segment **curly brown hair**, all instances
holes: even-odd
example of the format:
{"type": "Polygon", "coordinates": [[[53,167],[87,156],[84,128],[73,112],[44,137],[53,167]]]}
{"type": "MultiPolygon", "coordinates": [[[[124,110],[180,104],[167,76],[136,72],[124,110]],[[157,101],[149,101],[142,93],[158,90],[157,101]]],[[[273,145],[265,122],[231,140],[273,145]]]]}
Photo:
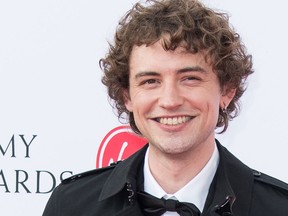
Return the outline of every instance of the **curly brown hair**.
{"type": "Polygon", "coordinates": [[[217,127],[223,127],[221,133],[227,130],[229,120],[237,116],[240,108],[239,99],[245,91],[246,81],[247,77],[253,73],[252,64],[252,57],[246,53],[246,49],[239,36],[230,25],[228,15],[208,8],[197,0],[148,0],[145,5],[137,2],[133,7],[120,21],[116,31],[114,44],[110,46],[107,56],[99,61],[100,66],[104,72],[102,83],[107,86],[109,96],[112,100],[120,118],[124,113],[128,115],[130,126],[136,133],[141,134],[136,125],[134,120],[133,113],[129,113],[125,106],[125,96],[124,92],[129,89],[129,60],[133,46],[148,45],[153,44],[161,39],[164,40],[163,47],[166,50],[174,50],[179,46],[183,46],[190,53],[197,53],[201,51],[205,51],[206,57],[211,63],[212,68],[217,74],[222,91],[236,90],[236,94],[229,105],[224,111],[220,106],[217,127]]]}

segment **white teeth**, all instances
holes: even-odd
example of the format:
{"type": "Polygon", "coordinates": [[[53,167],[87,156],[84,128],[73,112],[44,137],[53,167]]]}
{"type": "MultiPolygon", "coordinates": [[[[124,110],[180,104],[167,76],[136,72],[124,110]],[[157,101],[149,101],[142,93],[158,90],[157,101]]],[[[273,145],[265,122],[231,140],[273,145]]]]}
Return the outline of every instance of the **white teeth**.
{"type": "Polygon", "coordinates": [[[173,119],[173,125],[177,124],[178,123],[178,119],[179,118],[175,117],[173,119]]]}
{"type": "Polygon", "coordinates": [[[176,125],[184,123],[191,119],[191,117],[183,116],[184,117],[180,117],[166,118],[159,118],[159,122],[162,124],[169,125],[176,125]]]}

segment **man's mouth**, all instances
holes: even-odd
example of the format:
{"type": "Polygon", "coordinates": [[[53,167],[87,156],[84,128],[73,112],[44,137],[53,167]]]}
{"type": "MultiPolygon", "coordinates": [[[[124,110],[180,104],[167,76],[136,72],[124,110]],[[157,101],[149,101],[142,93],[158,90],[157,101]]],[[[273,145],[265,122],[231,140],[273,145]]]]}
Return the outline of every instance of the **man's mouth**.
{"type": "Polygon", "coordinates": [[[192,119],[192,117],[190,116],[180,116],[178,117],[164,117],[156,118],[155,120],[160,123],[166,125],[178,125],[186,122],[192,119]]]}

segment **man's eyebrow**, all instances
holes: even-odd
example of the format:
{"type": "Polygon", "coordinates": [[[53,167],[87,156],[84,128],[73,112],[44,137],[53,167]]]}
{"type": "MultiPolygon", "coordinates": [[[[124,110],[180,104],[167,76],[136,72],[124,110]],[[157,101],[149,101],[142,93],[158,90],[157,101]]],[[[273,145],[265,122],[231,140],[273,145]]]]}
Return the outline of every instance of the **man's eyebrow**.
{"type": "Polygon", "coordinates": [[[156,72],[150,71],[146,71],[144,72],[140,72],[135,75],[135,79],[137,79],[144,76],[160,76],[160,74],[156,72]]]}
{"type": "Polygon", "coordinates": [[[177,69],[177,73],[182,74],[180,73],[191,72],[205,72],[203,73],[207,72],[205,69],[199,66],[191,66],[193,67],[188,67],[182,68],[178,70],[177,69]]]}

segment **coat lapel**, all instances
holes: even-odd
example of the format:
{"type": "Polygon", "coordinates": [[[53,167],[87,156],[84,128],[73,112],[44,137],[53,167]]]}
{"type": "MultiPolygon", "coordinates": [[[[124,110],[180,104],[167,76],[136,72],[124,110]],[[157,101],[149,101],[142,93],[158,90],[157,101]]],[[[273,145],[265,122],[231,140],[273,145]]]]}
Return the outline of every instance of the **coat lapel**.
{"type": "Polygon", "coordinates": [[[122,207],[117,210],[113,215],[122,216],[134,215],[141,216],[143,215],[137,200],[136,193],[137,195],[137,184],[139,180],[139,176],[138,175],[139,171],[142,167],[144,160],[146,150],[148,145],[146,145],[139,151],[124,161],[118,164],[114,169],[104,185],[99,197],[99,201],[104,202],[109,200],[109,198],[117,196],[118,193],[122,194],[120,199],[116,201],[121,203],[122,207]]]}
{"type": "Polygon", "coordinates": [[[210,204],[204,207],[203,215],[213,215],[217,216],[222,215],[231,215],[236,216],[249,215],[250,205],[252,197],[253,182],[254,180],[253,174],[250,168],[245,165],[241,162],[234,156],[216,140],[220,156],[219,165],[214,179],[208,194],[207,201],[210,199],[210,204]]]}
{"type": "Polygon", "coordinates": [[[148,145],[145,145],[143,148],[124,161],[118,164],[117,165],[114,169],[104,185],[99,198],[100,201],[108,198],[114,195],[119,192],[125,187],[126,187],[128,182],[132,184],[132,189],[136,191],[136,181],[139,168],[144,161],[145,154],[147,149],[148,145]]]}

